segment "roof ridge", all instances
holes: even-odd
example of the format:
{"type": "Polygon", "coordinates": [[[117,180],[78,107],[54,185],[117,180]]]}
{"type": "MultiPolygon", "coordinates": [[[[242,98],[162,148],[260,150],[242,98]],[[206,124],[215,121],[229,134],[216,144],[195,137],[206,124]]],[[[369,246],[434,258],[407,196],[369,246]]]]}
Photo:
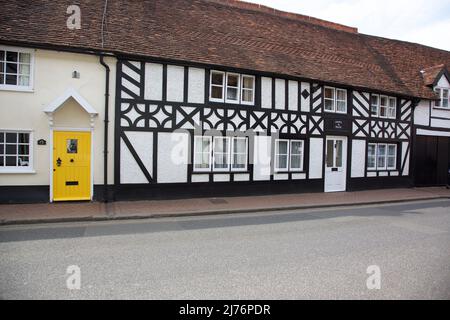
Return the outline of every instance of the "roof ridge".
{"type": "Polygon", "coordinates": [[[441,52],[444,53],[450,53],[450,51],[445,49],[437,48],[430,45],[420,43],[407,40],[403,40],[399,39],[389,38],[385,36],[371,35],[372,34],[359,33],[360,36],[376,39],[386,41],[399,43],[409,45],[415,46],[419,46],[423,48],[441,52]]]}
{"type": "Polygon", "coordinates": [[[205,0],[207,1],[217,3],[223,5],[232,7],[240,9],[250,10],[274,15],[279,17],[291,19],[316,25],[332,29],[351,33],[358,34],[358,29],[355,27],[348,26],[341,24],[309,16],[296,13],[279,10],[271,7],[255,3],[248,2],[239,0],[205,0]]]}

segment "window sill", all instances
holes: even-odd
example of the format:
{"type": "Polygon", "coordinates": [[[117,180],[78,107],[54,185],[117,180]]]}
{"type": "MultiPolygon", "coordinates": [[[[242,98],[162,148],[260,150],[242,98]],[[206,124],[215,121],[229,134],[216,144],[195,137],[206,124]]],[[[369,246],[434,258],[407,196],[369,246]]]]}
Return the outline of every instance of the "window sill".
{"type": "Polygon", "coordinates": [[[250,103],[228,102],[212,100],[209,100],[209,103],[212,105],[223,107],[233,107],[231,108],[238,106],[238,107],[241,106],[241,107],[246,106],[255,106],[255,104],[254,103],[250,103]]]}
{"type": "Polygon", "coordinates": [[[19,92],[34,93],[34,89],[32,88],[27,88],[11,86],[12,87],[8,86],[0,85],[0,91],[4,91],[19,92]]]}
{"type": "Polygon", "coordinates": [[[250,172],[249,170],[241,171],[236,170],[228,171],[213,171],[209,170],[211,171],[193,171],[192,174],[249,174],[250,172]]]}
{"type": "Polygon", "coordinates": [[[29,169],[23,170],[25,169],[18,169],[12,168],[10,169],[0,169],[0,174],[33,174],[37,172],[33,169],[29,169]]]}
{"type": "Polygon", "coordinates": [[[397,120],[397,117],[387,117],[377,116],[371,115],[371,119],[375,120],[379,119],[377,120],[397,120]]]}
{"type": "Polygon", "coordinates": [[[279,170],[279,171],[275,169],[274,172],[276,174],[297,174],[306,173],[306,171],[302,170],[279,170]]]}
{"type": "Polygon", "coordinates": [[[225,100],[223,99],[219,99],[211,98],[210,96],[209,101],[209,102],[220,103],[225,103],[225,100]]]}
{"type": "Polygon", "coordinates": [[[343,112],[341,112],[329,110],[324,109],[324,113],[329,114],[343,115],[347,115],[348,113],[347,111],[343,112]]]}
{"type": "Polygon", "coordinates": [[[446,111],[450,111],[450,107],[433,107],[433,109],[442,110],[446,111]]]}

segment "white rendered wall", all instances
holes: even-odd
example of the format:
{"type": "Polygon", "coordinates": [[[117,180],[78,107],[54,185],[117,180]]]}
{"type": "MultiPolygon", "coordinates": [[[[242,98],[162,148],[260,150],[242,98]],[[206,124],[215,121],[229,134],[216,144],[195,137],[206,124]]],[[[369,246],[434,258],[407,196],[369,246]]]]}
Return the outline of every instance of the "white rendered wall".
{"type": "Polygon", "coordinates": [[[285,80],[281,79],[275,79],[275,109],[279,109],[284,110],[285,108],[285,95],[286,89],[285,84],[285,80]]]}
{"type": "Polygon", "coordinates": [[[298,111],[298,82],[296,81],[289,80],[288,84],[289,88],[288,94],[289,98],[288,105],[288,109],[294,111],[298,111]]]}
{"type": "Polygon", "coordinates": [[[429,125],[430,115],[430,101],[428,100],[420,100],[419,104],[416,107],[414,111],[414,124],[427,126],[429,125]]]}
{"type": "Polygon", "coordinates": [[[311,91],[310,84],[306,82],[301,82],[300,95],[301,107],[301,111],[304,112],[309,112],[310,110],[310,96],[309,96],[305,98],[302,96],[302,92],[305,90],[307,90],[311,95],[311,91]]]}
{"type": "Polygon", "coordinates": [[[365,175],[366,145],[366,141],[364,140],[356,140],[356,139],[352,141],[351,164],[351,177],[353,178],[364,177],[365,175]]]}
{"type": "MultiPolygon", "coordinates": [[[[129,131],[125,133],[131,144],[150,175],[152,175],[153,169],[153,132],[133,132],[129,131]]],[[[121,139],[121,150],[120,173],[120,179],[121,183],[148,183],[147,179],[138,165],[125,143],[121,139]]]]}
{"type": "MultiPolygon", "coordinates": [[[[39,50],[34,50],[35,55],[34,74],[34,87],[32,92],[25,92],[0,90],[0,128],[13,130],[24,129],[33,131],[33,161],[34,173],[0,173],[0,185],[50,185],[50,139],[51,141],[49,119],[43,111],[49,104],[62,95],[70,88],[75,89],[99,114],[94,118],[93,137],[93,168],[94,184],[103,184],[103,162],[104,134],[103,129],[105,98],[105,69],[99,62],[98,56],[37,49],[39,50]],[[75,69],[81,74],[79,79],[72,78],[72,73],[75,69]],[[39,138],[46,140],[47,145],[36,145],[39,138]]],[[[58,129],[67,130],[71,128],[91,129],[88,114],[71,98],[55,113],[54,124],[58,129]]],[[[109,127],[108,160],[108,183],[112,185],[114,178],[114,122],[116,60],[108,57],[104,60],[110,67],[109,127]]]]}
{"type": "Polygon", "coordinates": [[[270,180],[271,168],[271,136],[255,136],[254,141],[254,167],[253,178],[255,181],[262,180],[270,180]]]}
{"type": "Polygon", "coordinates": [[[442,75],[437,84],[437,86],[446,88],[450,88],[450,84],[446,77],[444,76],[446,75],[442,75]]]}
{"type": "Polygon", "coordinates": [[[205,97],[204,98],[205,88],[205,69],[193,68],[190,67],[188,72],[188,103],[204,103],[205,97]]]}
{"type": "Polygon", "coordinates": [[[145,83],[144,98],[147,100],[162,100],[163,76],[163,64],[147,63],[145,65],[145,83]]]}
{"type": "Polygon", "coordinates": [[[175,66],[167,65],[167,101],[179,102],[183,102],[184,88],[184,67],[179,66],[175,66]]]}
{"type": "Polygon", "coordinates": [[[318,179],[322,178],[323,148],[323,138],[310,138],[310,148],[309,171],[309,178],[312,179],[318,179]]]}
{"type": "Polygon", "coordinates": [[[410,175],[409,174],[409,165],[410,151],[409,149],[407,156],[406,153],[406,152],[408,148],[409,142],[402,142],[402,158],[401,156],[402,161],[401,163],[403,166],[403,162],[405,158],[405,154],[406,156],[406,160],[404,170],[403,168],[403,172],[401,172],[401,175],[406,176],[410,175]]]}
{"type": "Polygon", "coordinates": [[[272,108],[272,78],[262,77],[261,80],[261,107],[264,108],[272,108]]]}
{"type": "Polygon", "coordinates": [[[183,183],[187,182],[187,170],[189,149],[189,137],[188,133],[158,133],[158,155],[157,168],[158,172],[157,179],[157,183],[183,183]]]}

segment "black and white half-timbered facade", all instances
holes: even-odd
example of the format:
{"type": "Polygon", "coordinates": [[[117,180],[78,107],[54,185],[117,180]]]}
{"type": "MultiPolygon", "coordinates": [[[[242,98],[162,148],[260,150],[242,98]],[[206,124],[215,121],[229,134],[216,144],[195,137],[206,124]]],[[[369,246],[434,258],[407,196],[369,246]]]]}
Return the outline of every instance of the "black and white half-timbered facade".
{"type": "Polygon", "coordinates": [[[427,85],[436,93],[436,100],[421,100],[415,110],[414,121],[415,139],[414,176],[416,186],[445,185],[450,185],[450,75],[447,69],[442,64],[437,66],[422,70],[425,79],[428,79],[427,85]]]}
{"type": "Polygon", "coordinates": [[[340,191],[404,185],[411,186],[410,164],[413,105],[411,99],[311,81],[233,69],[164,63],[148,60],[136,60],[120,59],[117,66],[115,181],[118,198],[167,196],[172,189],[175,196],[182,194],[245,194],[258,192],[310,191],[340,191]]]}
{"type": "Polygon", "coordinates": [[[0,203],[96,200],[146,199],[312,192],[331,192],[400,187],[443,185],[450,183],[450,52],[413,43],[362,34],[356,28],[237,0],[211,0],[83,1],[80,28],[67,28],[67,1],[34,0],[35,6],[23,6],[23,0],[10,0],[2,4],[2,22],[0,26],[0,203]],[[39,25],[32,20],[37,6],[44,14],[39,17],[39,25]]]}

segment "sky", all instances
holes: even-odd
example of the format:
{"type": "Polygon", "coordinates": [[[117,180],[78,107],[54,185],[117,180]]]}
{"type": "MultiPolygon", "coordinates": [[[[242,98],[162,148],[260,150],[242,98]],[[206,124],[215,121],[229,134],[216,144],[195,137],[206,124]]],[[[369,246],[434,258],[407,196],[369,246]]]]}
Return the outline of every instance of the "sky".
{"type": "Polygon", "coordinates": [[[257,3],[281,10],[302,14],[358,28],[360,33],[372,35],[418,43],[450,51],[450,0],[243,0],[249,2],[257,3]]]}

